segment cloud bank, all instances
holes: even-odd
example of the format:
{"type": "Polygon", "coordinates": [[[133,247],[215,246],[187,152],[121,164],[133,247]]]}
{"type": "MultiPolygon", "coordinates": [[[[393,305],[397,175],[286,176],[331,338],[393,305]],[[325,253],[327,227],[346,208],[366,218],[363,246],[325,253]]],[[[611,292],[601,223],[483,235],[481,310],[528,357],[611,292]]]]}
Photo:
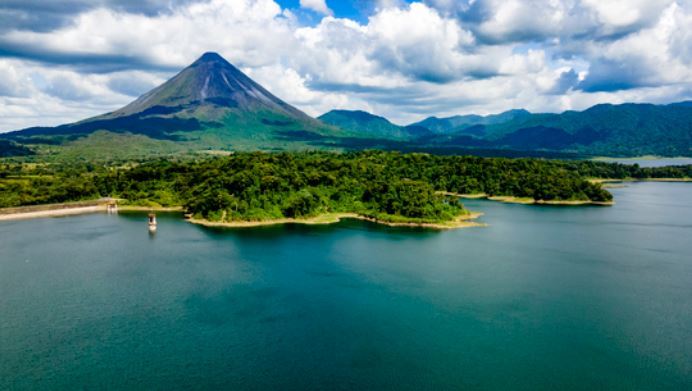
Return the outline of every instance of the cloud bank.
{"type": "Polygon", "coordinates": [[[692,2],[688,0],[669,1],[641,0],[474,0],[380,1],[372,3],[370,16],[362,22],[340,17],[338,9],[323,0],[301,0],[297,10],[271,0],[186,0],[108,1],[67,0],[57,7],[38,0],[7,0],[0,4],[0,123],[0,131],[70,122],[118,108],[170,77],[206,51],[217,51],[280,97],[315,116],[333,108],[368,110],[404,124],[431,115],[498,112],[512,108],[525,108],[534,111],[557,111],[585,108],[596,103],[647,102],[662,103],[692,98],[692,2]],[[321,16],[309,23],[299,15],[305,8],[321,16]]]}

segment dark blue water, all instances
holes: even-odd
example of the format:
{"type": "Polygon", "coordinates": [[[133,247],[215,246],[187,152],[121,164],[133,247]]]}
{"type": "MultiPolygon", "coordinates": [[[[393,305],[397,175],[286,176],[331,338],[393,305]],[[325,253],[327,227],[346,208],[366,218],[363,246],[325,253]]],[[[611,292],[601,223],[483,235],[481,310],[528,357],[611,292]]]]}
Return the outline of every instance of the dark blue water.
{"type": "Polygon", "coordinates": [[[148,236],[145,215],[96,215],[0,223],[0,389],[469,389],[676,390],[692,388],[692,184],[638,183],[613,191],[618,203],[613,207],[540,207],[469,200],[467,207],[484,212],[489,227],[440,232],[388,228],[354,220],[330,226],[285,226],[235,230],[208,229],[188,224],[175,215],[160,216],[159,233],[148,236]]]}

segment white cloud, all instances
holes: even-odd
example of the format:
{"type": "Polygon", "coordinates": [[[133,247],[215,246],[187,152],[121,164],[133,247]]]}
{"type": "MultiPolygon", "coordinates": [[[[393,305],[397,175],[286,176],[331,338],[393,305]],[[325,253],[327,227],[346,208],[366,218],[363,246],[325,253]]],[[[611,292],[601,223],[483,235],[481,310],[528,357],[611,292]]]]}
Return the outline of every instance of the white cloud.
{"type": "Polygon", "coordinates": [[[30,91],[22,87],[31,81],[28,76],[22,72],[15,66],[13,61],[0,60],[0,72],[3,76],[0,79],[0,96],[11,97],[25,97],[30,96],[30,91]]]}
{"type": "Polygon", "coordinates": [[[406,2],[403,0],[375,0],[375,11],[379,11],[391,8],[401,8],[405,7],[406,2]]]}
{"type": "Polygon", "coordinates": [[[327,5],[325,0],[300,0],[300,5],[302,8],[309,9],[324,15],[331,15],[332,12],[327,5]]]}
{"type": "Polygon", "coordinates": [[[333,16],[325,1],[302,1],[300,5],[326,15],[315,26],[302,26],[295,16],[271,0],[210,0],[177,5],[162,13],[136,14],[110,8],[93,8],[80,13],[72,23],[52,31],[13,30],[0,33],[0,44],[26,49],[28,53],[44,53],[37,59],[67,56],[62,66],[37,61],[0,59],[0,131],[38,125],[54,125],[117,109],[145,90],[164,81],[174,73],[160,70],[182,68],[206,51],[217,51],[284,100],[315,116],[333,108],[365,109],[405,123],[430,115],[497,112],[521,107],[536,111],[580,110],[598,102],[644,101],[660,102],[692,97],[692,7],[687,0],[646,1],[538,0],[432,0],[407,4],[397,1],[377,1],[374,12],[364,23],[333,16]],[[69,66],[71,56],[97,57],[94,61],[131,61],[134,70],[97,72],[98,63],[86,69],[69,66]],[[621,86],[607,83],[620,78],[621,86]]]}
{"type": "Polygon", "coordinates": [[[158,65],[185,66],[205,51],[219,51],[231,59],[242,58],[244,64],[256,66],[275,60],[271,54],[290,50],[292,33],[295,27],[291,18],[284,15],[280,7],[271,0],[212,0],[207,3],[197,3],[177,9],[174,13],[153,16],[125,13],[103,8],[97,9],[81,14],[72,25],[51,32],[11,31],[3,37],[5,41],[18,45],[39,47],[43,50],[61,53],[73,53],[129,56],[147,60],[158,65]]]}
{"type": "Polygon", "coordinates": [[[443,18],[434,10],[420,3],[413,3],[407,9],[387,8],[370,18],[367,28],[368,41],[373,43],[377,61],[386,68],[393,68],[404,74],[420,79],[437,82],[452,80],[460,77],[465,70],[470,72],[471,62],[463,49],[474,43],[474,38],[468,31],[464,31],[455,20],[443,18]]]}
{"type": "Polygon", "coordinates": [[[626,86],[658,87],[675,84],[692,84],[692,72],[689,43],[681,44],[680,38],[692,36],[692,15],[686,14],[680,6],[673,3],[662,12],[656,24],[613,42],[594,42],[585,45],[587,55],[591,60],[591,68],[584,82],[586,87],[592,90],[608,90],[609,85],[619,84],[626,86]]]}
{"type": "Polygon", "coordinates": [[[618,29],[655,22],[656,16],[660,14],[663,9],[676,2],[669,0],[582,0],[584,5],[594,11],[597,21],[606,29],[611,29],[614,33],[618,29]]]}
{"type": "Polygon", "coordinates": [[[349,104],[349,97],[341,93],[333,93],[314,90],[308,87],[308,81],[306,77],[302,76],[296,71],[290,68],[286,68],[279,65],[270,66],[252,69],[244,69],[245,73],[262,85],[272,85],[271,93],[284,100],[289,101],[310,115],[317,116],[335,107],[349,104]]]}
{"type": "MultiPolygon", "coordinates": [[[[105,74],[83,74],[64,68],[52,68],[24,60],[0,59],[0,71],[4,76],[0,83],[0,131],[8,131],[33,126],[51,126],[71,122],[104,113],[127,104],[133,97],[110,88],[114,80],[149,79],[151,85],[156,85],[166,80],[161,75],[130,71],[105,74]]],[[[139,94],[146,92],[142,89],[139,94]]]]}
{"type": "Polygon", "coordinates": [[[424,0],[429,4],[447,15],[459,17],[483,40],[494,42],[513,42],[557,39],[562,40],[575,38],[579,40],[596,38],[613,37],[633,32],[656,23],[662,11],[676,0],[466,0],[462,1],[442,0],[424,0]]]}

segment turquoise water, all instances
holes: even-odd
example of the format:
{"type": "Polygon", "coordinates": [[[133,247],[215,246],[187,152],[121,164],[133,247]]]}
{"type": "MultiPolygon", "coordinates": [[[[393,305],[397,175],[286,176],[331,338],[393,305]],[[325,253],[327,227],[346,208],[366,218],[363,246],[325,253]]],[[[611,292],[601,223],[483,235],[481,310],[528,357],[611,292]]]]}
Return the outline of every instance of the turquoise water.
{"type": "Polygon", "coordinates": [[[186,223],[175,216],[159,216],[159,233],[148,236],[144,215],[93,215],[0,223],[0,389],[493,389],[497,390],[690,389],[692,385],[692,185],[683,183],[637,183],[613,190],[618,204],[613,207],[542,207],[504,204],[478,200],[465,203],[473,210],[485,211],[489,227],[440,232],[388,228],[354,220],[330,226],[284,226],[237,230],[206,229],[186,223]]]}

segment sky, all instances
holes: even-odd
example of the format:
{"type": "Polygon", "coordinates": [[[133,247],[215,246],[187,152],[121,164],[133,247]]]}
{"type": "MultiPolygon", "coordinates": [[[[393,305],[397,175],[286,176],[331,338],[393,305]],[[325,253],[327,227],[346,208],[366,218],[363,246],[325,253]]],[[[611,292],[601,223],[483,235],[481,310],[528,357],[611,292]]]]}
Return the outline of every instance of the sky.
{"type": "Polygon", "coordinates": [[[386,117],[402,125],[431,116],[496,113],[519,107],[535,112],[555,112],[584,109],[599,103],[647,102],[660,104],[692,99],[692,0],[173,0],[0,0],[0,131],[67,123],[115,110],[163,82],[207,51],[216,51],[283,100],[314,116],[336,108],[365,110],[386,117]]]}

